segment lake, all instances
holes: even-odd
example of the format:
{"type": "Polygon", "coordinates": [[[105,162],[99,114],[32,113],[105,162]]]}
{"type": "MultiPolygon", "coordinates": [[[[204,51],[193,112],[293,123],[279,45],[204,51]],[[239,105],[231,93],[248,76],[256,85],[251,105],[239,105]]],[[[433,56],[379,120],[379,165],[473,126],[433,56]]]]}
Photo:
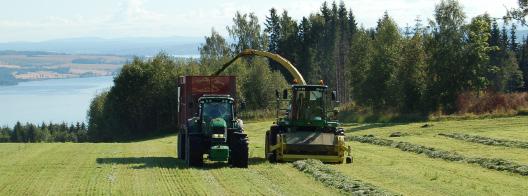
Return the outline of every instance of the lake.
{"type": "Polygon", "coordinates": [[[113,76],[106,76],[104,77],[76,78],[66,79],[57,79],[37,81],[22,82],[14,86],[0,86],[0,126],[6,125],[13,126],[17,121],[34,123],[51,122],[57,123],[62,122],[70,123],[79,122],[87,122],[86,115],[92,98],[97,94],[109,88],[113,85],[113,76]]]}

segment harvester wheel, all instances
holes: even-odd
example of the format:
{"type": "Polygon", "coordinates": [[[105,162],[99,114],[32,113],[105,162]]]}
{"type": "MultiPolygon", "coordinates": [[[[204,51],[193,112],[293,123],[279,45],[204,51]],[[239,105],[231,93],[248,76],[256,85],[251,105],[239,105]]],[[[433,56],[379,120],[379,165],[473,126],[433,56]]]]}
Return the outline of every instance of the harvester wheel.
{"type": "Polygon", "coordinates": [[[229,160],[228,162],[234,167],[243,168],[247,168],[248,166],[248,142],[246,134],[232,134],[236,137],[232,138],[235,140],[231,143],[230,150],[229,160]]]}
{"type": "Polygon", "coordinates": [[[277,126],[272,126],[266,135],[266,157],[270,163],[276,163],[277,161],[277,154],[276,150],[271,151],[268,149],[272,146],[277,144],[277,135],[279,132],[279,127],[277,126]]]}
{"type": "Polygon", "coordinates": [[[351,157],[346,157],[346,163],[349,164],[353,162],[353,158],[351,157]]]}
{"type": "Polygon", "coordinates": [[[185,154],[185,159],[187,166],[191,167],[196,166],[202,166],[203,164],[203,153],[201,147],[201,141],[199,136],[191,136],[187,135],[186,139],[185,154]]]}

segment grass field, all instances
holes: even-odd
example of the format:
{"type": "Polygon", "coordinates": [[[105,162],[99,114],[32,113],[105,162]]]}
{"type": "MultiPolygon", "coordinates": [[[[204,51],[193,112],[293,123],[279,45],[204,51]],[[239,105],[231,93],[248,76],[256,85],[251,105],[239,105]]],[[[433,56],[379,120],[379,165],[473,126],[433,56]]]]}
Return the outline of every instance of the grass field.
{"type": "MultiPolygon", "coordinates": [[[[39,144],[0,144],[0,195],[63,195],[76,194],[99,195],[103,194],[132,195],[335,195],[344,194],[336,189],[327,187],[312,177],[295,169],[291,163],[271,164],[263,160],[263,137],[271,122],[245,123],[250,137],[250,165],[248,169],[229,168],[224,163],[208,163],[203,169],[187,168],[176,157],[176,136],[129,143],[111,143],[85,144],[63,143],[39,144]]],[[[326,165],[354,179],[358,179],[389,191],[406,195],[526,195],[528,188],[528,177],[503,171],[496,171],[461,162],[452,162],[407,152],[394,148],[356,142],[349,142],[353,149],[354,163],[349,165],[345,164],[332,164],[326,165]]],[[[401,132],[405,136],[388,139],[412,143],[458,153],[468,157],[477,157],[500,158],[528,165],[528,149],[483,145],[439,136],[438,133],[464,133],[495,138],[523,141],[528,141],[528,116],[492,119],[455,121],[428,122],[428,127],[422,128],[425,123],[396,124],[371,124],[347,125],[345,129],[348,135],[363,135],[370,134],[380,138],[387,138],[393,132],[401,132]]]]}
{"type": "MultiPolygon", "coordinates": [[[[526,195],[528,188],[528,177],[510,173],[491,170],[474,165],[458,162],[450,162],[439,159],[434,159],[393,148],[355,142],[349,142],[352,147],[355,161],[352,166],[342,165],[335,166],[341,171],[350,175],[358,176],[376,185],[402,193],[412,195],[526,195]]],[[[528,141],[528,117],[517,117],[474,120],[453,121],[401,124],[374,124],[349,126],[345,128],[348,135],[372,135],[382,138],[389,138],[390,133],[401,132],[403,137],[391,137],[390,140],[402,141],[454,152],[470,157],[502,158],[524,164],[528,164],[528,149],[522,149],[492,146],[460,141],[440,136],[437,133],[453,133],[457,132],[499,138],[521,140],[528,141]],[[427,123],[428,127],[421,127],[427,123]]]]}
{"type": "Polygon", "coordinates": [[[244,195],[248,194],[265,195],[311,195],[340,194],[337,191],[326,187],[300,172],[289,164],[270,164],[263,160],[262,138],[264,133],[264,129],[270,122],[250,124],[246,128],[252,130],[251,147],[251,157],[249,169],[230,168],[223,164],[209,164],[203,169],[186,168],[176,157],[176,136],[140,142],[128,143],[79,144],[67,143],[39,144],[0,144],[0,195],[41,195],[86,194],[91,195],[110,194],[127,195],[131,194],[140,195],[244,195]]]}

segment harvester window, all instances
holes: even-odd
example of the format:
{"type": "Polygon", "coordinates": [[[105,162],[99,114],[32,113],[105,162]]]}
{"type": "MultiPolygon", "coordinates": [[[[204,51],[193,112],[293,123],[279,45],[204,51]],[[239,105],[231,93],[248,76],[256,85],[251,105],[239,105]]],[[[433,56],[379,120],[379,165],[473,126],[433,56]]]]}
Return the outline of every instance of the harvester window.
{"type": "Polygon", "coordinates": [[[294,114],[294,119],[299,120],[324,120],[324,111],[323,92],[318,90],[307,91],[299,90],[295,94],[294,109],[293,116],[294,114]]]}
{"type": "Polygon", "coordinates": [[[310,98],[309,96],[310,101],[317,101],[317,100],[322,98],[322,92],[318,91],[309,91],[310,93],[310,98]]]}

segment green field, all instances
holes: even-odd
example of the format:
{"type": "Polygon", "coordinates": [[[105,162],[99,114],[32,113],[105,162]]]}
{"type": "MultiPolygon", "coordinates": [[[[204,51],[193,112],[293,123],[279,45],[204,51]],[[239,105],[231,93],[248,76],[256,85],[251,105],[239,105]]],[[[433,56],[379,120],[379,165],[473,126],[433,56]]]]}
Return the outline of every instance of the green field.
{"type": "MultiPolygon", "coordinates": [[[[291,163],[271,164],[263,159],[263,136],[271,121],[270,122],[247,123],[245,128],[250,137],[250,165],[248,169],[230,168],[224,163],[209,163],[202,169],[188,168],[176,158],[176,136],[129,143],[88,143],[84,144],[64,143],[38,144],[0,144],[0,195],[65,195],[76,194],[99,195],[104,194],[131,195],[333,195],[344,194],[336,189],[327,187],[320,182],[294,168],[291,163]]],[[[452,162],[403,151],[395,148],[355,142],[349,142],[353,149],[354,163],[338,165],[332,164],[326,165],[345,175],[393,192],[405,195],[525,195],[528,188],[528,177],[504,171],[496,171],[461,162],[452,162]]],[[[491,119],[456,121],[428,122],[429,127],[421,128],[426,123],[396,124],[371,124],[349,125],[344,128],[348,135],[361,135],[370,134],[380,138],[388,138],[389,134],[398,131],[406,136],[388,139],[412,143],[458,153],[470,157],[500,158],[522,164],[528,164],[528,149],[484,145],[439,136],[438,133],[451,133],[458,132],[489,137],[521,141],[528,141],[528,117],[512,117],[491,119]]]]}

